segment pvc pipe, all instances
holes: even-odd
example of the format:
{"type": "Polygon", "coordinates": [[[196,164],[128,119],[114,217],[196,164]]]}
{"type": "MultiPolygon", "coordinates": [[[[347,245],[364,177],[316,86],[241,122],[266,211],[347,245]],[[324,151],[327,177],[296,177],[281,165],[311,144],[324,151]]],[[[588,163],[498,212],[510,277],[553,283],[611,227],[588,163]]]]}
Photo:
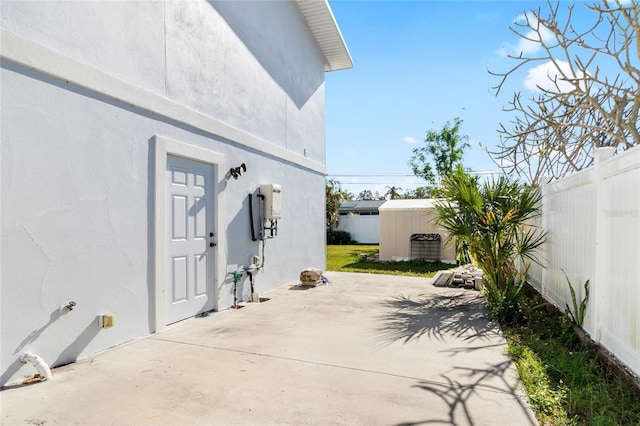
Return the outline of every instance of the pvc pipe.
{"type": "Polygon", "coordinates": [[[48,380],[52,379],[52,375],[51,371],[49,367],[43,359],[39,356],[28,351],[23,353],[21,357],[21,362],[26,364],[27,363],[31,363],[36,369],[40,375],[43,379],[48,380]]]}

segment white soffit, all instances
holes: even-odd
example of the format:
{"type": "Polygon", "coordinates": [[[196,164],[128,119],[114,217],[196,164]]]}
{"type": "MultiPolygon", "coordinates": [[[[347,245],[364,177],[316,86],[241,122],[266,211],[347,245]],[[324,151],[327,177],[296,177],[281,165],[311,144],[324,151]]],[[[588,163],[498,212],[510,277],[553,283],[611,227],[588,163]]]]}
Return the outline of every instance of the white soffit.
{"type": "Polygon", "coordinates": [[[327,0],[296,0],[299,8],[312,34],[316,40],[325,58],[325,71],[333,71],[352,68],[353,64],[350,54],[327,0]]]}

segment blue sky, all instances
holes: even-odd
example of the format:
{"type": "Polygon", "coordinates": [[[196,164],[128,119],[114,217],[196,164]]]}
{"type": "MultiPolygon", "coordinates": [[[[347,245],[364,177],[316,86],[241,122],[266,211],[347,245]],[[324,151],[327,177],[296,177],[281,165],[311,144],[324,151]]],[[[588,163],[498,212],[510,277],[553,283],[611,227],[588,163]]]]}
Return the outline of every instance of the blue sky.
{"type": "Polygon", "coordinates": [[[459,115],[463,120],[462,133],[469,136],[472,147],[465,156],[465,165],[475,171],[496,171],[500,170],[481,146],[493,148],[499,141],[497,130],[500,122],[507,122],[509,117],[502,109],[516,91],[532,94],[525,86],[526,71],[513,77],[498,98],[491,89],[499,80],[488,73],[487,69],[505,71],[511,63],[499,53],[505,47],[516,48],[520,40],[508,29],[515,19],[533,8],[546,7],[545,3],[529,1],[350,1],[330,0],[330,4],[354,62],[354,69],[326,73],[326,117],[327,167],[329,178],[334,178],[355,195],[366,189],[385,194],[385,186],[395,186],[408,190],[424,184],[414,176],[394,176],[398,174],[412,175],[408,164],[412,148],[422,145],[427,130],[438,129],[459,115]]]}

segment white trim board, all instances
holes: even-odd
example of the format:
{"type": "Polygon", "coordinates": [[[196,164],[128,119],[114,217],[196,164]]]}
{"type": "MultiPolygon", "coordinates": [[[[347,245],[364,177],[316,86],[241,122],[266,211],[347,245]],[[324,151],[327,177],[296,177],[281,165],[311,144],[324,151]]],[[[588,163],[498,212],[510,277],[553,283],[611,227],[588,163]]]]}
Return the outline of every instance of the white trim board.
{"type": "Polygon", "coordinates": [[[67,57],[46,47],[21,37],[4,29],[0,29],[0,58],[89,90],[107,97],[209,133],[310,170],[326,175],[326,165],[292,152],[280,146],[255,136],[184,106],[178,104],[169,99],[114,77],[96,68],[67,57]]]}
{"type": "MultiPolygon", "coordinates": [[[[217,245],[215,249],[215,265],[214,286],[216,290],[215,297],[219,299],[219,287],[224,282],[226,271],[226,239],[223,234],[224,226],[224,192],[220,186],[220,178],[226,168],[224,155],[169,138],[155,135],[153,139],[154,161],[154,257],[155,308],[155,324],[150,328],[155,332],[161,331],[166,327],[165,270],[166,248],[165,244],[166,240],[166,172],[168,155],[173,155],[211,164],[214,169],[213,179],[214,183],[213,191],[215,199],[214,216],[214,231],[217,236],[217,245]]],[[[215,301],[215,309],[218,309],[219,300],[215,301]]]]}

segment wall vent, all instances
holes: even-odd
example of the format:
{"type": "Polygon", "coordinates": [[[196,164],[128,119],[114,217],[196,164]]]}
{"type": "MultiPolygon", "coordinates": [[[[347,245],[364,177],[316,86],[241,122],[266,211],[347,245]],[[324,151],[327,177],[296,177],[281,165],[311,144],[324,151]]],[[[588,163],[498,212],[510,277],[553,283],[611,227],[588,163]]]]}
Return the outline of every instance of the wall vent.
{"type": "Polygon", "coordinates": [[[436,233],[432,233],[430,234],[412,234],[410,241],[410,259],[418,259],[428,261],[441,261],[441,235],[436,233]]]}

